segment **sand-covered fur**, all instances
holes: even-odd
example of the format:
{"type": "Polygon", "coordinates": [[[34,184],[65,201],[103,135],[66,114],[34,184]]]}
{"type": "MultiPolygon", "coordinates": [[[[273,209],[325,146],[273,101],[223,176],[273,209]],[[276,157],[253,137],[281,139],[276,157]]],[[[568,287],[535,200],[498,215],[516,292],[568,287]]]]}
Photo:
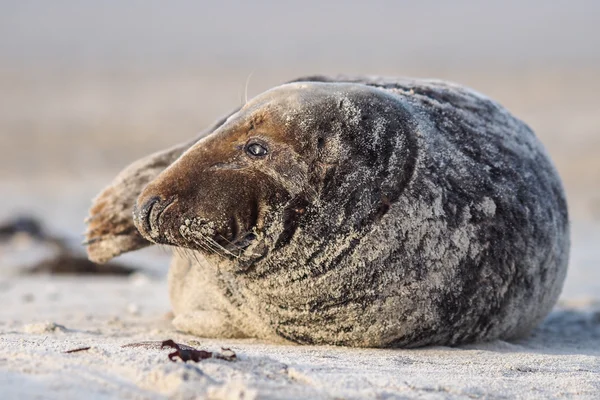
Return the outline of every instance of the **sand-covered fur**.
{"type": "MultiPolygon", "coordinates": [[[[450,344],[524,336],[548,313],[558,297],[565,276],[569,250],[568,216],[562,184],[544,149],[531,130],[496,103],[468,89],[445,82],[372,78],[358,79],[313,77],[279,87],[256,97],[186,151],[163,171],[154,170],[112,195],[116,203],[124,196],[115,227],[136,227],[146,241],[171,245],[183,251],[174,258],[170,276],[171,296],[178,328],[204,336],[250,336],[301,343],[380,347],[450,344]],[[268,152],[254,157],[249,148],[257,143],[268,152]],[[134,219],[125,215],[134,208],[134,219]]],[[[112,241],[111,256],[140,246],[112,241]]],[[[110,208],[102,207],[105,221],[113,221],[110,208]]],[[[120,234],[105,223],[107,237],[120,234]]],[[[92,209],[92,224],[99,211],[92,209]]]]}

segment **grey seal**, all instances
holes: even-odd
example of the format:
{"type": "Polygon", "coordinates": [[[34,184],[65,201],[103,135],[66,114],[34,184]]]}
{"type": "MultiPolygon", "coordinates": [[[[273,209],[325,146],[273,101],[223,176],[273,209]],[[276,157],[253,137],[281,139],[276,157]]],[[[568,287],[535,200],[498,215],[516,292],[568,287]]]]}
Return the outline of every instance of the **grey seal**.
{"type": "Polygon", "coordinates": [[[558,298],[566,274],[570,244],[567,205],[562,183],[546,151],[531,129],[491,99],[459,85],[433,80],[306,77],[260,94],[192,142],[143,159],[125,171],[98,198],[90,213],[88,236],[89,256],[98,261],[156,242],[176,248],[168,281],[177,328],[202,336],[252,337],[305,344],[328,344],[365,347],[413,347],[427,345],[449,345],[525,336],[548,314],[558,298]]]}

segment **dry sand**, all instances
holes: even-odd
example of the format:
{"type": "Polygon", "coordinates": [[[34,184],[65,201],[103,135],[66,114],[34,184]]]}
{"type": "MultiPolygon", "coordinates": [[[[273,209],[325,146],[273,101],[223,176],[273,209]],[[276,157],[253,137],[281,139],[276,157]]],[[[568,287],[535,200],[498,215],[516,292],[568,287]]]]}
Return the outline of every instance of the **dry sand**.
{"type": "Polygon", "coordinates": [[[529,339],[513,343],[499,341],[453,348],[442,347],[408,350],[273,345],[250,340],[229,340],[201,339],[175,332],[169,325],[165,280],[153,280],[138,274],[128,279],[32,277],[3,280],[0,285],[1,319],[0,360],[2,398],[98,399],[103,398],[197,398],[230,399],[275,398],[422,398],[430,399],[493,398],[524,399],[553,398],[596,399],[600,391],[600,303],[591,300],[562,304],[529,339]],[[120,347],[126,344],[147,341],[161,341],[169,338],[204,349],[218,351],[221,346],[229,347],[237,353],[238,361],[230,362],[212,359],[196,363],[171,362],[167,357],[169,350],[120,347]],[[91,350],[68,354],[64,351],[88,346],[91,350]]]}

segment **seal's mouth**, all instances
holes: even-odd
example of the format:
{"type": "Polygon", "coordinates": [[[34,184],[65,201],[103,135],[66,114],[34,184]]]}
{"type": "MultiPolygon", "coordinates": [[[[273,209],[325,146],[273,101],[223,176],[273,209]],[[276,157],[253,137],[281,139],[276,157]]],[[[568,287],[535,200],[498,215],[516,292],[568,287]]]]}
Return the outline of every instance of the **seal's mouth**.
{"type": "Polygon", "coordinates": [[[258,238],[252,231],[241,236],[239,239],[225,245],[224,247],[231,251],[236,251],[245,250],[258,238]]]}
{"type": "Polygon", "coordinates": [[[223,234],[216,231],[214,222],[201,218],[184,219],[179,229],[179,232],[182,242],[175,244],[180,247],[198,251],[207,255],[216,255],[233,260],[242,261],[247,261],[249,256],[255,255],[254,253],[248,254],[247,251],[258,239],[256,234],[252,231],[239,234],[237,238],[231,238],[227,239],[223,234]]]}
{"type": "Polygon", "coordinates": [[[153,196],[134,209],[134,222],[141,235],[151,242],[158,244],[164,244],[199,251],[205,253],[217,254],[228,258],[243,259],[247,256],[247,250],[258,240],[254,227],[241,230],[242,224],[234,217],[230,217],[228,226],[221,226],[215,221],[202,217],[193,217],[178,213],[179,209],[169,213],[168,211],[178,203],[177,195],[165,200],[158,196],[153,196]]]}

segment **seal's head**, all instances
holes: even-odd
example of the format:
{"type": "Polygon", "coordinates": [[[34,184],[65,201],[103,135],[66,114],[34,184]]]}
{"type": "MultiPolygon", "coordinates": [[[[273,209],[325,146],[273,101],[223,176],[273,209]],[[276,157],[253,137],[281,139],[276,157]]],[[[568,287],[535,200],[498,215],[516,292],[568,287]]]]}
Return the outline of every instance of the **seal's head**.
{"type": "Polygon", "coordinates": [[[408,179],[413,162],[409,141],[402,133],[410,131],[408,114],[397,98],[381,90],[358,84],[304,82],[284,85],[258,96],[233,115],[217,130],[197,143],[154,180],[147,185],[138,198],[134,213],[134,224],[144,237],[153,242],[191,249],[245,266],[290,242],[299,226],[308,234],[303,240],[324,240],[336,232],[346,236],[350,230],[359,231],[384,212],[400,186],[408,179]]]}

